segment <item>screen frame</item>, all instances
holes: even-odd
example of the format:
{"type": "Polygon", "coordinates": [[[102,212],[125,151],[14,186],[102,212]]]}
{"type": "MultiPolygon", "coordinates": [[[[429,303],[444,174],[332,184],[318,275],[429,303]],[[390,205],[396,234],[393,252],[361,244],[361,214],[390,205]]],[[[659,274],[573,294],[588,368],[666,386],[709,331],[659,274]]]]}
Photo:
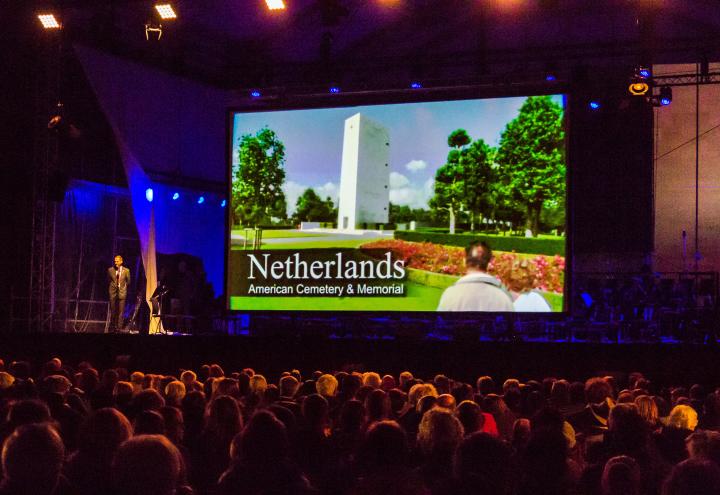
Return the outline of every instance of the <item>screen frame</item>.
{"type": "Polygon", "coordinates": [[[470,321],[499,317],[521,316],[528,319],[544,318],[561,319],[568,316],[572,307],[568,296],[571,292],[572,280],[572,240],[571,181],[572,167],[570,161],[570,133],[569,116],[573,98],[568,85],[558,84],[551,87],[540,85],[497,88],[479,87],[412,89],[304,95],[247,99],[246,103],[226,107],[226,183],[227,205],[225,214],[224,285],[225,313],[234,315],[245,314],[267,318],[285,316],[335,320],[349,318],[361,318],[365,320],[386,319],[470,321]],[[234,116],[239,113],[258,113],[297,110],[312,110],[361,106],[503,98],[540,96],[559,95],[563,97],[563,124],[566,173],[565,178],[565,265],[563,291],[563,307],[562,311],[520,313],[489,311],[476,312],[377,310],[379,311],[291,309],[287,310],[248,309],[240,310],[230,308],[231,296],[228,291],[229,255],[231,248],[232,164],[234,125],[234,116]]]}

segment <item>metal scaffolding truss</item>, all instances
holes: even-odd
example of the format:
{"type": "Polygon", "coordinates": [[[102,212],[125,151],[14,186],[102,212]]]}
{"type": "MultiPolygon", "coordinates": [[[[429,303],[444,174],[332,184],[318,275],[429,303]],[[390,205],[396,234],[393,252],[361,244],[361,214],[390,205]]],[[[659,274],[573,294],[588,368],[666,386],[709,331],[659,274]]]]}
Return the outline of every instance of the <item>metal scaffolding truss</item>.
{"type": "Polygon", "coordinates": [[[35,112],[33,162],[33,198],[31,252],[28,291],[27,324],[28,331],[37,332],[48,329],[55,311],[55,260],[57,204],[50,199],[51,177],[52,172],[58,165],[58,135],[48,131],[48,120],[60,100],[61,43],[59,38],[44,48],[43,63],[38,64],[38,72],[35,81],[35,112]]]}
{"type": "Polygon", "coordinates": [[[705,74],[684,74],[653,76],[653,82],[655,86],[692,86],[700,84],[720,84],[720,72],[713,72],[705,74]]]}

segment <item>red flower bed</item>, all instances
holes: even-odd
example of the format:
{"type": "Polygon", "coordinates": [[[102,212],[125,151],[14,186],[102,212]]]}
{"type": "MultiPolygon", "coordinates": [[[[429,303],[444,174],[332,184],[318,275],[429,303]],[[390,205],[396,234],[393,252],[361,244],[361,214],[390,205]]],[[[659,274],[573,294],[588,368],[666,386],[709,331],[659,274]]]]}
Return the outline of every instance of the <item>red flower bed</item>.
{"type": "MultiPolygon", "coordinates": [[[[463,248],[429,243],[410,242],[392,239],[373,242],[361,245],[361,250],[374,250],[391,251],[394,258],[403,260],[406,267],[438,273],[461,276],[466,273],[465,258],[465,252],[463,248]]],[[[561,256],[529,255],[523,255],[512,252],[497,252],[490,264],[488,271],[499,278],[505,285],[509,285],[510,276],[514,268],[524,259],[534,275],[533,288],[548,292],[562,293],[564,281],[565,258],[561,256]]]]}

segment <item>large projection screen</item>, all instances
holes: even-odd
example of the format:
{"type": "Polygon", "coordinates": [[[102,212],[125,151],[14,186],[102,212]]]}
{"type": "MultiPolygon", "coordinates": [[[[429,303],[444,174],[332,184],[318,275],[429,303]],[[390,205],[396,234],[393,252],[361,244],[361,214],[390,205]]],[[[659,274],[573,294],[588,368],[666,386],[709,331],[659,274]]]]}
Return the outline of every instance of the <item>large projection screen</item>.
{"type": "Polygon", "coordinates": [[[230,153],[226,288],[228,309],[237,311],[474,312],[556,312],[564,310],[566,229],[565,95],[534,96],[265,111],[232,111],[229,119],[230,153]],[[493,251],[489,266],[486,245],[493,251]]]}

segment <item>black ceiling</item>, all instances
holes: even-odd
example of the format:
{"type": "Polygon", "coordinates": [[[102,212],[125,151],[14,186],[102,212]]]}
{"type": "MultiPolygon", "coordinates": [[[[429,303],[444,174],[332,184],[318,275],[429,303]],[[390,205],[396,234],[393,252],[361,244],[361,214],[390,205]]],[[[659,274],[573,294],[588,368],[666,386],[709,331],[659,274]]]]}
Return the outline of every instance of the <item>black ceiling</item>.
{"type": "Polygon", "coordinates": [[[53,9],[62,17],[64,42],[86,44],[115,54],[222,87],[239,88],[354,81],[358,83],[409,79],[448,80],[486,75],[503,77],[524,72],[561,71],[584,65],[591,68],[630,65],[643,61],[662,62],[697,61],[701,55],[716,59],[720,38],[720,0],[285,0],[288,7],[283,11],[269,12],[263,0],[172,0],[179,19],[163,23],[163,38],[159,41],[146,41],[144,25],[153,17],[153,2],[142,0],[69,0],[43,3],[11,2],[24,5],[16,12],[39,43],[48,42],[53,34],[43,33],[34,15],[41,10],[53,9]]]}

